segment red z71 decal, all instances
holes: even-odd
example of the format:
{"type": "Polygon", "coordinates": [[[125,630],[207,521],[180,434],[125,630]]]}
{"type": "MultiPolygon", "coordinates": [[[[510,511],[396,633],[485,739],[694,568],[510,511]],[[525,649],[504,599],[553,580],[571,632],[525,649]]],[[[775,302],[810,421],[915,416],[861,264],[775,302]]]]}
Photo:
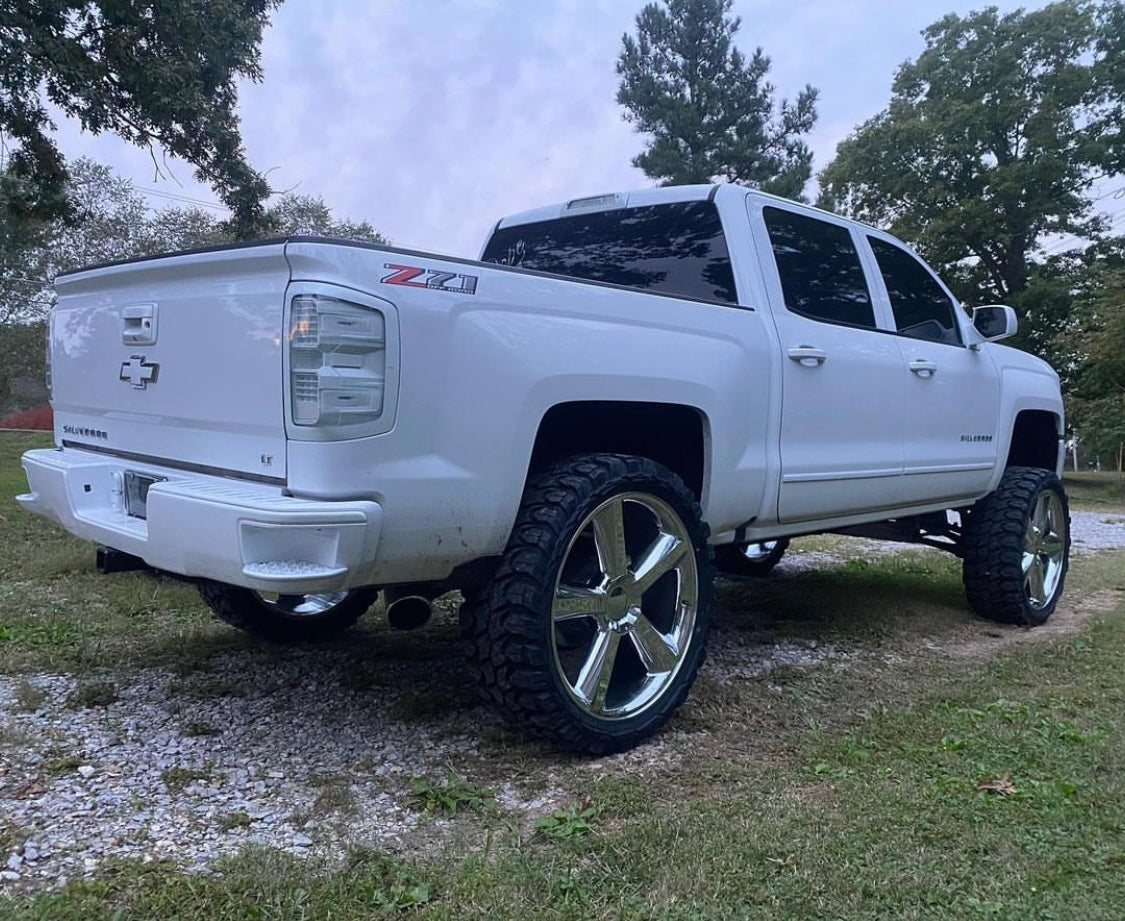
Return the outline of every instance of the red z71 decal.
{"type": "Polygon", "coordinates": [[[382,283],[471,295],[476,293],[477,276],[427,269],[421,267],[387,263],[384,268],[394,270],[381,279],[382,283]]]}
{"type": "Polygon", "coordinates": [[[385,268],[398,270],[386,276],[381,280],[384,283],[409,286],[413,287],[426,288],[426,283],[411,280],[421,275],[425,274],[425,270],[421,268],[391,264],[385,264],[385,268]]]}

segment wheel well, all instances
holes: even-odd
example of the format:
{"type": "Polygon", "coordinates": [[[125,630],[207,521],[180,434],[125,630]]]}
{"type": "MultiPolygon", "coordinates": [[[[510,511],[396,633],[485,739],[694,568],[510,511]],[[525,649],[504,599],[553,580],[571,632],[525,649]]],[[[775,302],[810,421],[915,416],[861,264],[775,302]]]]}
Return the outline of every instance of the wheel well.
{"type": "Polygon", "coordinates": [[[1040,410],[1026,410],[1020,412],[1016,418],[1006,466],[1020,466],[1055,470],[1058,458],[1058,419],[1053,413],[1040,410]]]}
{"type": "Polygon", "coordinates": [[[704,416],[698,409],[682,405],[632,402],[584,401],[554,405],[541,421],[532,453],[530,471],[536,471],[558,460],[581,453],[604,452],[642,456],[658,462],[678,474],[697,499],[702,499],[704,471],[704,416]]]}

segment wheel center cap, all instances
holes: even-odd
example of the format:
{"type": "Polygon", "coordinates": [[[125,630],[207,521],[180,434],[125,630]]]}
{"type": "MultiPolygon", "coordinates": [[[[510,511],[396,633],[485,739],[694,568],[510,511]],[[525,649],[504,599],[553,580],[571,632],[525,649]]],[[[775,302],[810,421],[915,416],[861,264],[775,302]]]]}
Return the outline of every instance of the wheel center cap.
{"type": "Polygon", "coordinates": [[[619,621],[625,617],[631,606],[631,602],[628,594],[625,588],[619,585],[612,588],[607,592],[607,613],[611,621],[619,621]]]}

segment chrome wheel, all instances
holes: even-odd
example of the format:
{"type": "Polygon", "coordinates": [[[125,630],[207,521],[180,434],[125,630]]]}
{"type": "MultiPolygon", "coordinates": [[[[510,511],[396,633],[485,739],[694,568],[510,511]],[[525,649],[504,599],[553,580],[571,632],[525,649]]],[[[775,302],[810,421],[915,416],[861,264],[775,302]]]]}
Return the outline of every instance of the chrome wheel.
{"type": "Polygon", "coordinates": [[[553,663],[567,693],[582,711],[600,719],[621,719],[636,716],[661,697],[679,673],[694,634],[700,582],[690,533],[674,508],[649,494],[625,492],[603,501],[581,523],[567,547],[554,589],[551,611],[553,663]]]}
{"type": "Polygon", "coordinates": [[[546,466],[529,480],[513,530],[489,589],[487,605],[469,605],[463,623],[480,688],[507,721],[573,750],[596,754],[626,750],[656,733],[684,701],[704,659],[712,607],[712,559],[707,528],[695,497],[676,473],[647,458],[613,454],[582,454],[546,466]]]}
{"type": "Polygon", "coordinates": [[[727,575],[753,577],[759,578],[769,575],[785,554],[789,545],[789,538],[779,538],[764,541],[724,545],[716,548],[715,555],[719,570],[727,575]]]}
{"type": "Polygon", "coordinates": [[[1038,496],[1032,513],[1029,517],[1024,536],[1021,566],[1024,578],[1023,584],[1029,603],[1033,608],[1042,609],[1053,601],[1065,567],[1068,521],[1060,495],[1054,491],[1042,491],[1038,496]]]}
{"type": "Polygon", "coordinates": [[[747,561],[756,563],[767,559],[775,550],[779,542],[775,540],[761,542],[744,544],[741,548],[741,554],[747,561]]]}
{"type": "Polygon", "coordinates": [[[332,593],[299,595],[254,592],[261,602],[283,616],[301,618],[318,616],[330,611],[347,598],[349,594],[346,590],[332,593]]]}
{"type": "Polygon", "coordinates": [[[273,642],[298,642],[328,639],[351,627],[376,599],[379,590],[373,586],[335,592],[311,594],[283,594],[262,592],[207,580],[200,580],[197,585],[200,595],[217,618],[235,627],[273,642]]]}
{"type": "Polygon", "coordinates": [[[1068,504],[1064,488],[1054,472],[1043,468],[1011,467],[1006,469],[996,490],[981,499],[963,517],[964,525],[960,543],[965,590],[971,606],[977,614],[997,622],[1033,626],[1044,623],[1051,615],[1064,591],[1070,545],[1068,504]]]}

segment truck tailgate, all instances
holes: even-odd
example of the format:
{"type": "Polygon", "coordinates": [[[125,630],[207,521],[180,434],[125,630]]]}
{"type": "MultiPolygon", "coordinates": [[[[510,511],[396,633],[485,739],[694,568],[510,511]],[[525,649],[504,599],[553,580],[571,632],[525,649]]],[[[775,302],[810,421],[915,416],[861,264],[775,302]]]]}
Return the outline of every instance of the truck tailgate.
{"type": "Polygon", "coordinates": [[[171,461],[174,466],[245,475],[266,481],[283,481],[286,473],[283,395],[283,297],[289,278],[283,241],[152,259],[72,273],[56,280],[58,303],[49,321],[52,350],[51,382],[56,434],[64,443],[155,463],[171,461]]]}

